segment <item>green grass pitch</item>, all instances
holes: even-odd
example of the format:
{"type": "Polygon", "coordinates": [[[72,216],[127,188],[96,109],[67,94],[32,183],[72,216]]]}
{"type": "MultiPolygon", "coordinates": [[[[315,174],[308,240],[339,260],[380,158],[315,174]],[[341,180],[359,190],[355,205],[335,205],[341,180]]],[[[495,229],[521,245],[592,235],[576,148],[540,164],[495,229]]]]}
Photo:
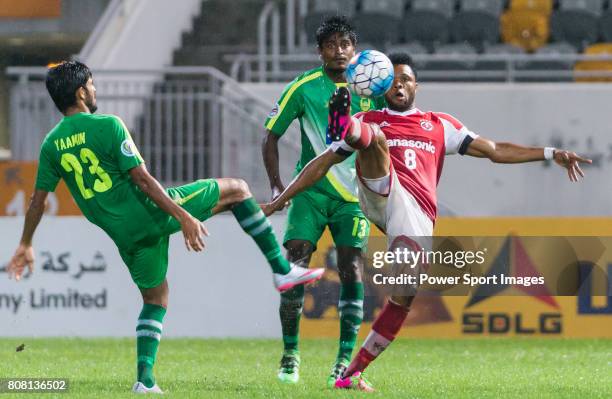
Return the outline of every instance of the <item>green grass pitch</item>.
{"type": "MultiPolygon", "coordinates": [[[[331,339],[303,340],[301,344],[302,363],[300,384],[292,386],[280,385],[275,378],[280,352],[280,342],[273,340],[241,340],[163,339],[156,367],[156,379],[169,398],[346,398],[358,397],[389,398],[612,398],[612,340],[508,339],[466,339],[462,340],[402,339],[395,342],[368,370],[368,377],[378,391],[371,395],[350,391],[331,391],[325,388],[325,380],[335,355],[336,341],[331,339]]],[[[70,379],[70,393],[46,394],[42,398],[74,398],[133,397],[129,391],[135,379],[135,347],[133,339],[0,339],[0,377],[65,377],[70,379]],[[19,353],[14,350],[23,342],[26,348],[19,353]]],[[[12,397],[41,397],[41,394],[2,395],[0,399],[12,397]]]]}

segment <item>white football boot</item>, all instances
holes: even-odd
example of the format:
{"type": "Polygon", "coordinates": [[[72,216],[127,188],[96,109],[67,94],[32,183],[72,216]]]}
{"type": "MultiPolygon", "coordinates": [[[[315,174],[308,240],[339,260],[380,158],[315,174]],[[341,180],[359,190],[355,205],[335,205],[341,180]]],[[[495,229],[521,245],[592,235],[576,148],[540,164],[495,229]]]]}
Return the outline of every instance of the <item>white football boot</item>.
{"type": "Polygon", "coordinates": [[[150,388],[147,388],[143,383],[139,382],[136,382],[132,389],[132,392],[139,394],[149,394],[147,393],[156,394],[163,394],[163,392],[157,384],[150,388]]]}
{"type": "Polygon", "coordinates": [[[291,289],[296,286],[302,284],[307,284],[315,281],[321,278],[324,272],[324,268],[313,268],[311,269],[298,266],[292,264],[289,272],[285,275],[277,273],[273,274],[274,285],[279,292],[284,292],[291,289]]]}

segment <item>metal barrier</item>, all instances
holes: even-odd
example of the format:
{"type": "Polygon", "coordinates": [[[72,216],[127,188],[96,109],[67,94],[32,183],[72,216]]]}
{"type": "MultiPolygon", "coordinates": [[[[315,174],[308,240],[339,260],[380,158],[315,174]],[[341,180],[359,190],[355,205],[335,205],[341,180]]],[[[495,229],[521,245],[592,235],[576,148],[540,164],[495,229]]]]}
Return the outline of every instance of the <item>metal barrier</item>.
{"type": "MultiPolygon", "coordinates": [[[[161,70],[99,70],[94,72],[99,113],[115,114],[124,120],[152,174],[165,184],[180,184],[207,177],[242,177],[248,182],[257,198],[263,200],[269,197],[269,186],[261,155],[261,142],[264,132],[263,123],[272,107],[221,72],[211,67],[174,67],[161,70]]],[[[43,138],[61,118],[44,87],[45,68],[9,67],[6,73],[11,80],[10,113],[10,128],[13,160],[36,160],[43,138]]],[[[281,170],[290,173],[299,157],[299,140],[286,139],[281,142],[281,170]]]]}
{"type": "MultiPolygon", "coordinates": [[[[432,54],[417,54],[412,57],[418,69],[419,79],[433,81],[480,81],[521,82],[549,80],[570,81],[586,78],[597,79],[612,79],[612,70],[579,71],[573,69],[574,63],[584,61],[605,61],[612,62],[612,55],[520,54],[482,54],[472,55],[454,54],[450,55],[432,54]],[[440,68],[436,64],[445,63],[461,64],[460,66],[440,68]],[[533,63],[540,63],[539,67],[533,63]]],[[[232,63],[230,74],[236,80],[246,82],[254,81],[254,70],[257,70],[258,81],[279,82],[291,80],[306,70],[320,65],[320,60],[314,52],[314,46],[312,53],[277,54],[273,55],[245,54],[224,57],[232,63]],[[274,69],[261,69],[273,60],[281,66],[274,69]]]]}

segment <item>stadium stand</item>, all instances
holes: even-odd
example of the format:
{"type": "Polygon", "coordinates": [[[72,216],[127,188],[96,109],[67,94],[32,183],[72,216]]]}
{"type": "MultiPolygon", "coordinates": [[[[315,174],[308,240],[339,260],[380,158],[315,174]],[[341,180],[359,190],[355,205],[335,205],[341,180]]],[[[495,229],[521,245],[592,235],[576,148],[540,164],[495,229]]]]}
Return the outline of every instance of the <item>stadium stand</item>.
{"type": "Polygon", "coordinates": [[[460,8],[462,12],[472,11],[481,12],[486,14],[495,16],[499,17],[504,9],[505,0],[460,0],[460,8]]]}
{"type": "Polygon", "coordinates": [[[453,18],[451,22],[451,35],[454,42],[468,42],[479,50],[483,50],[485,43],[496,43],[499,39],[499,19],[503,6],[503,0],[492,0],[488,1],[480,0],[462,0],[460,3],[460,11],[453,18]]]}
{"type": "Polygon", "coordinates": [[[194,18],[191,30],[183,34],[181,47],[174,52],[174,66],[210,65],[224,71],[228,71],[229,65],[223,58],[226,54],[247,53],[254,54],[257,50],[256,34],[258,20],[253,16],[259,14],[265,3],[265,0],[243,0],[240,7],[236,7],[230,2],[222,0],[203,0],[200,14],[194,18]]]}
{"type": "MultiPolygon", "coordinates": [[[[612,73],[612,61],[581,61],[575,64],[575,71],[579,72],[582,71],[607,71],[612,73]]],[[[600,43],[588,47],[585,49],[584,54],[589,55],[612,55],[612,43],[600,43]]],[[[577,77],[575,81],[584,82],[612,82],[612,76],[608,77],[577,77]]]]}
{"type": "Polygon", "coordinates": [[[609,8],[606,12],[602,14],[599,21],[600,33],[602,39],[606,42],[612,42],[612,4],[611,2],[609,8]]]}
{"type": "Polygon", "coordinates": [[[554,4],[553,5],[553,0],[511,0],[509,5],[509,9],[513,11],[531,11],[539,13],[548,16],[552,13],[554,4]]]}
{"type": "Polygon", "coordinates": [[[404,4],[403,0],[362,0],[360,13],[353,18],[353,22],[358,32],[361,41],[373,43],[375,47],[395,43],[399,41],[399,29],[393,27],[400,26],[401,18],[404,12],[404,4]],[[385,29],[380,28],[385,25],[385,29]]]}
{"type": "Polygon", "coordinates": [[[359,38],[358,50],[369,48],[389,52],[402,47],[416,55],[415,60],[419,66],[430,65],[437,71],[445,55],[438,50],[455,48],[464,55],[448,58],[447,67],[458,67],[457,71],[465,71],[465,59],[472,55],[475,62],[468,62],[475,74],[459,74],[467,80],[488,81],[513,80],[515,67],[525,73],[524,66],[536,68],[532,81],[538,81],[544,67],[554,66],[556,71],[563,71],[557,79],[565,80],[582,50],[602,39],[612,42],[612,8],[607,0],[348,0],[305,0],[283,1],[248,0],[252,5],[248,21],[232,15],[231,20],[245,29],[224,33],[231,7],[221,0],[208,0],[203,2],[203,10],[210,10],[196,19],[192,31],[184,34],[183,47],[175,52],[175,65],[212,65],[239,79],[267,81],[284,81],[299,72],[318,65],[313,33],[326,16],[341,14],[349,17],[357,29],[359,38]],[[260,20],[259,33],[252,35],[244,32],[259,32],[252,10],[261,10],[265,4],[274,3],[284,17],[292,15],[289,4],[294,4],[296,41],[290,45],[292,35],[283,35],[287,25],[277,34],[266,32],[263,40],[268,46],[263,53],[257,46],[258,35],[262,35],[260,20]],[[274,40],[282,42],[280,49],[274,50],[269,47],[274,40]],[[539,58],[524,61],[531,53],[540,54],[539,58]],[[565,51],[568,45],[574,46],[575,51],[565,51]],[[217,47],[221,41],[225,43],[224,48],[217,47]],[[559,55],[558,62],[554,62],[555,54],[559,55]],[[438,54],[433,59],[428,54],[438,54]],[[217,9],[226,9],[222,14],[217,9]]]}
{"type": "Polygon", "coordinates": [[[603,0],[561,0],[559,10],[553,13],[551,19],[551,26],[552,36],[554,41],[568,42],[580,50],[586,46],[596,42],[599,34],[598,21],[602,13],[604,4],[603,0]]]}
{"type": "Polygon", "coordinates": [[[500,19],[501,25],[501,34],[503,42],[509,44],[520,47],[526,51],[533,51],[546,44],[550,35],[549,17],[545,14],[538,11],[515,9],[511,9],[503,14],[500,19]]]}
{"type": "Polygon", "coordinates": [[[312,33],[316,31],[322,20],[327,16],[340,14],[349,17],[353,17],[355,13],[357,4],[356,0],[314,0],[312,9],[304,18],[304,27],[305,31],[310,33],[307,37],[310,42],[314,42],[314,36],[312,33]]]}
{"type": "Polygon", "coordinates": [[[414,0],[412,3],[412,9],[403,18],[400,27],[404,42],[418,41],[423,45],[431,52],[438,45],[447,43],[450,39],[450,30],[449,25],[454,12],[454,1],[450,0],[435,0],[431,1],[423,0],[414,0]]]}
{"type": "MultiPolygon", "coordinates": [[[[423,68],[428,71],[471,71],[474,67],[475,61],[469,59],[472,57],[465,57],[463,56],[476,55],[478,50],[468,43],[452,43],[438,46],[435,50],[435,54],[448,56],[447,60],[434,60],[427,62],[423,68]],[[459,56],[456,60],[452,60],[453,56],[459,56]]],[[[436,81],[463,81],[467,80],[459,74],[436,74],[434,77],[436,81]]],[[[427,77],[420,80],[429,80],[427,77]]]]}
{"type": "MultiPolygon", "coordinates": [[[[412,57],[416,56],[428,54],[428,50],[423,45],[418,42],[412,42],[406,43],[393,45],[386,48],[387,53],[390,54],[398,52],[404,52],[414,56],[412,57]]],[[[415,60],[415,67],[419,70],[425,67],[425,63],[415,60]]]]}
{"type": "Polygon", "coordinates": [[[575,55],[577,52],[576,48],[570,43],[559,42],[549,44],[538,49],[535,54],[550,57],[546,59],[534,59],[518,65],[519,70],[541,71],[544,72],[540,75],[529,77],[518,77],[516,81],[521,81],[525,82],[534,81],[556,82],[563,81],[572,81],[571,73],[563,76],[553,75],[549,73],[552,71],[564,71],[571,72],[575,62],[559,59],[554,59],[554,55],[575,55]]]}
{"type": "MultiPolygon", "coordinates": [[[[494,82],[500,82],[506,79],[503,72],[507,70],[507,62],[502,60],[478,60],[473,69],[479,71],[500,72],[493,75],[484,75],[478,79],[479,81],[494,82]]],[[[503,43],[499,44],[487,45],[484,49],[483,54],[492,56],[515,55],[525,54],[525,50],[523,48],[510,44],[503,43]]]]}

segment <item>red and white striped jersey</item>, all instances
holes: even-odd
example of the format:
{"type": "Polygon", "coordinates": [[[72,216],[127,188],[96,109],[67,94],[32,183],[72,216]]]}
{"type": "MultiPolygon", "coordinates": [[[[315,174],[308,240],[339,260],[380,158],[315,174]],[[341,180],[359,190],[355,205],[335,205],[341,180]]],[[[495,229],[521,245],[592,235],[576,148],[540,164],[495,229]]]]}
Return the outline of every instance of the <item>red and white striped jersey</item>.
{"type": "MultiPolygon", "coordinates": [[[[434,221],[437,213],[437,202],[436,189],[443,168],[444,154],[465,154],[470,143],[478,136],[469,130],[458,120],[447,114],[436,112],[423,112],[415,108],[405,112],[397,112],[386,108],[382,110],[357,113],[355,117],[367,123],[377,124],[385,135],[390,154],[392,167],[395,171],[402,186],[412,194],[424,212],[434,221]]],[[[330,148],[337,153],[347,155],[355,150],[343,141],[334,143],[330,148]]]]}

